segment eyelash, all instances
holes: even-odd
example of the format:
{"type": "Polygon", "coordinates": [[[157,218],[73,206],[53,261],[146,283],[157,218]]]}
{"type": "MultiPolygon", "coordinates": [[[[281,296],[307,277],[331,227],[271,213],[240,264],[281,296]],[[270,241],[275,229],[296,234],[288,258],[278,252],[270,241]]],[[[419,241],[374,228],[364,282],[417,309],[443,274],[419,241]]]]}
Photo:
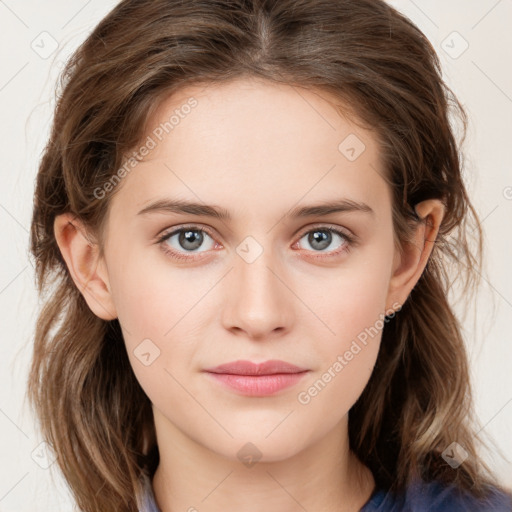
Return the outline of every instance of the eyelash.
{"type": "MultiPolygon", "coordinates": [[[[328,258],[340,255],[344,252],[349,252],[352,247],[356,244],[355,236],[350,235],[336,227],[329,225],[323,225],[319,226],[316,226],[306,231],[302,232],[296,243],[302,239],[307,234],[317,231],[325,231],[337,234],[345,241],[340,249],[325,253],[321,252],[316,256],[312,257],[316,259],[321,258],[328,258]]],[[[189,256],[184,256],[183,253],[169,249],[169,246],[165,242],[176,234],[187,231],[194,231],[203,232],[209,235],[214,240],[215,238],[210,230],[196,225],[186,225],[167,233],[165,233],[154,242],[161,246],[163,251],[173,259],[189,261],[193,261],[201,257],[189,256]]]]}

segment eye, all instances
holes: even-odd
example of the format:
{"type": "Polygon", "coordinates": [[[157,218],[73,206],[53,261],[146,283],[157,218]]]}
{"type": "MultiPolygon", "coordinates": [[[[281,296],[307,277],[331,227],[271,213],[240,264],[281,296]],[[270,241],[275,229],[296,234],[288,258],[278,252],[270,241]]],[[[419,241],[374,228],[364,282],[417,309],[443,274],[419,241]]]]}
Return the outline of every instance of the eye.
{"type": "Polygon", "coordinates": [[[188,253],[192,254],[205,252],[215,247],[216,243],[208,232],[195,226],[190,226],[181,228],[165,234],[157,240],[161,245],[163,250],[173,258],[182,259],[190,259],[191,256],[188,256],[183,253],[188,253]],[[199,250],[204,244],[207,237],[210,241],[204,252],[199,250]]]}
{"type": "MultiPolygon", "coordinates": [[[[190,226],[185,226],[164,234],[158,238],[157,242],[162,248],[162,250],[172,258],[185,260],[189,261],[195,259],[194,254],[206,252],[217,247],[223,247],[213,239],[213,235],[203,228],[194,225],[190,226]],[[205,243],[209,238],[209,243],[204,247],[205,243]],[[203,246],[203,251],[199,250],[203,246]]],[[[312,247],[312,252],[321,253],[317,257],[324,257],[334,256],[348,251],[355,242],[354,237],[333,226],[320,226],[303,233],[300,239],[291,247],[295,248],[299,244],[302,239],[306,239],[307,243],[312,247]],[[335,249],[327,250],[333,243],[333,241],[338,241],[335,249]]]]}
{"type": "Polygon", "coordinates": [[[321,226],[308,231],[303,234],[300,239],[295,245],[299,244],[301,240],[305,239],[307,243],[312,248],[313,252],[328,253],[329,256],[336,255],[348,250],[354,241],[352,236],[332,226],[321,226]],[[330,250],[327,249],[334,244],[332,243],[338,241],[334,248],[330,250]]]}

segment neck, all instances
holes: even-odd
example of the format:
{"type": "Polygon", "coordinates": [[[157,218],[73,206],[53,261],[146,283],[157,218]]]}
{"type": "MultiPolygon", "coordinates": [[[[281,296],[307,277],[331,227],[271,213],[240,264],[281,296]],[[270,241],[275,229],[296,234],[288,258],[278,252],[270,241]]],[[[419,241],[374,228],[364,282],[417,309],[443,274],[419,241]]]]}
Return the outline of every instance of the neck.
{"type": "Polygon", "coordinates": [[[375,485],[372,473],[348,448],[348,426],[346,418],[324,437],[286,459],[270,461],[263,454],[261,459],[253,465],[243,465],[236,456],[229,458],[195,442],[156,413],[155,420],[160,457],[160,462],[153,479],[153,487],[157,504],[162,512],[190,511],[215,512],[234,510],[241,512],[258,512],[262,510],[278,510],[282,512],[296,512],[300,510],[314,510],[320,512],[358,512],[370,497],[375,485]]]}

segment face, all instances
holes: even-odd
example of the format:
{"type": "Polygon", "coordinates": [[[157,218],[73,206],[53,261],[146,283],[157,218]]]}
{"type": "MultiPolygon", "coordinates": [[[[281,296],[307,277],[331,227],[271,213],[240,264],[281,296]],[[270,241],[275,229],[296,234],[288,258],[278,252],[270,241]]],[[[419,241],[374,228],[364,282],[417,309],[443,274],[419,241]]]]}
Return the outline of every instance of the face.
{"type": "Polygon", "coordinates": [[[167,100],[149,121],[147,134],[137,150],[144,160],[126,172],[112,199],[106,228],[104,260],[110,291],[135,375],[153,404],[157,431],[177,432],[218,453],[231,458],[249,441],[259,448],[264,460],[280,460],[308,447],[340,425],[366,385],[376,361],[384,315],[397,306],[389,292],[396,254],[391,213],[391,191],[382,177],[384,170],[375,136],[341,116],[327,95],[301,88],[240,79],[227,84],[188,87],[167,100]],[[205,370],[241,360],[256,364],[278,359],[303,371],[262,367],[260,376],[247,376],[249,369],[236,365],[221,376],[205,370]],[[198,203],[203,209],[189,207],[184,213],[169,202],[198,203]],[[337,208],[313,210],[309,207],[336,203],[337,208]],[[226,215],[213,216],[205,204],[226,215]]]}

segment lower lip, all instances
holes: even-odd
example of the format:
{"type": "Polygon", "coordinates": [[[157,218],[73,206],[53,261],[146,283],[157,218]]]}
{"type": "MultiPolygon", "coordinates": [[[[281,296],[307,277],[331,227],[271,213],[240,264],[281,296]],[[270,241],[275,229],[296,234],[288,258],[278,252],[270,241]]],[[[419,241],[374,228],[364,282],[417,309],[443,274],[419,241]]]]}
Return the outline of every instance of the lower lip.
{"type": "Polygon", "coordinates": [[[287,388],[295,384],[304,377],[307,371],[297,373],[265,375],[254,376],[246,375],[220,374],[207,372],[218,381],[241,394],[248,396],[267,396],[272,395],[283,389],[287,388]]]}

